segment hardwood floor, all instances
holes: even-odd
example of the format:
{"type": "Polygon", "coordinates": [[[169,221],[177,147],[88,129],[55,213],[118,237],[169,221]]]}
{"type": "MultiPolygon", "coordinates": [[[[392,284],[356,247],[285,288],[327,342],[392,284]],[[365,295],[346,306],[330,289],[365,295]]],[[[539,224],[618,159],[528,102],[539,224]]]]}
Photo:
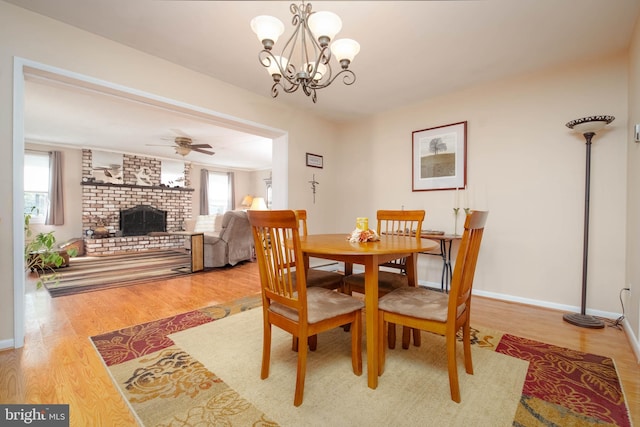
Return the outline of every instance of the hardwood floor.
{"type": "MultiPolygon", "coordinates": [[[[113,330],[232,300],[260,292],[257,263],[246,263],[237,267],[190,275],[168,280],[52,299],[46,290],[35,290],[31,283],[26,296],[26,341],[23,349],[0,351],[0,403],[69,403],[72,426],[121,426],[136,425],[136,421],[110,379],[88,337],[113,330]]],[[[634,423],[640,426],[640,369],[624,331],[611,327],[599,330],[582,329],[564,322],[559,311],[477,297],[473,301],[472,323],[561,346],[611,357],[615,360],[623,385],[634,423]]]]}

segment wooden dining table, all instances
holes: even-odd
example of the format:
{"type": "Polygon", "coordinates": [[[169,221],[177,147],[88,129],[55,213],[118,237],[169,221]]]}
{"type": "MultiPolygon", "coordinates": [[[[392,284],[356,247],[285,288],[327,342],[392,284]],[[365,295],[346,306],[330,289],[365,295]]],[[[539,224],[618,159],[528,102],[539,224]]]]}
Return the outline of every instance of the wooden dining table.
{"type": "Polygon", "coordinates": [[[313,234],[305,236],[300,236],[301,249],[305,257],[305,263],[308,267],[308,257],[328,259],[345,263],[345,274],[352,274],[353,264],[360,264],[364,266],[365,274],[365,314],[368,386],[373,389],[377,388],[378,380],[378,272],[380,264],[396,259],[406,257],[406,272],[410,286],[417,286],[417,253],[432,250],[438,247],[440,243],[427,239],[418,239],[411,237],[388,235],[381,235],[379,241],[361,243],[348,241],[349,233],[342,234],[313,234]]]}

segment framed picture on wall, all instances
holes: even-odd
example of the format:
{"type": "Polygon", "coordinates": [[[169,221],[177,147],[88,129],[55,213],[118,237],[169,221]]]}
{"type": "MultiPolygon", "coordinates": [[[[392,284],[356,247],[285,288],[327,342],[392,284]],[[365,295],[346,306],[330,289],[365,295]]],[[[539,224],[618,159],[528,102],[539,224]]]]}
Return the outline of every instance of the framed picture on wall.
{"type": "Polygon", "coordinates": [[[323,156],[310,153],[306,153],[306,166],[318,168],[323,168],[323,156]]]}
{"type": "Polygon", "coordinates": [[[467,121],[456,123],[412,132],[412,191],[446,190],[464,188],[466,184],[466,147],[467,121]]]}

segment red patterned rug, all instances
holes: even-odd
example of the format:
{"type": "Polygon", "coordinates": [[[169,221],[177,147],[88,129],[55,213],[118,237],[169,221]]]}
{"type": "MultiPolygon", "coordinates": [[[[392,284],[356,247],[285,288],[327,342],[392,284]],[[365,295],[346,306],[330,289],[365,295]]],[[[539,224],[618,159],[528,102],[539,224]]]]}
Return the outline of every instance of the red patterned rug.
{"type": "Polygon", "coordinates": [[[497,346],[496,351],[510,356],[529,361],[529,367],[514,425],[528,426],[533,425],[586,426],[599,424],[621,426],[631,426],[628,410],[613,360],[610,358],[559,347],[511,335],[505,333],[497,346]]]}
{"type": "MultiPolygon", "coordinates": [[[[278,425],[266,414],[241,396],[170,339],[168,335],[215,321],[224,317],[260,306],[261,302],[259,296],[241,299],[228,305],[210,307],[92,337],[92,341],[118,388],[141,424],[178,426],[199,425],[271,426],[278,425]]],[[[474,330],[473,346],[523,360],[529,363],[520,400],[513,418],[512,426],[612,426],[631,427],[629,413],[613,360],[609,358],[580,352],[494,331],[483,327],[474,330]]],[[[448,424],[446,420],[437,420],[438,425],[448,424]]]]}

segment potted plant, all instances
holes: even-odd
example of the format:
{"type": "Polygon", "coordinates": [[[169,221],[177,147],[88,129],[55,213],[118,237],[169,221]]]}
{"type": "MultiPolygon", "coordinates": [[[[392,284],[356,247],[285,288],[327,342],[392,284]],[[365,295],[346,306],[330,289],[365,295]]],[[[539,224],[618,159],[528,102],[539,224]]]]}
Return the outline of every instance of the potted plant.
{"type": "Polygon", "coordinates": [[[26,271],[37,272],[39,277],[35,287],[41,288],[45,280],[55,280],[57,274],[55,269],[68,264],[69,257],[73,257],[77,254],[77,250],[73,248],[67,251],[61,250],[56,246],[56,239],[54,235],[54,231],[45,232],[41,232],[32,237],[33,234],[30,225],[32,214],[25,214],[24,224],[25,238],[25,248],[24,255],[26,271]]]}

